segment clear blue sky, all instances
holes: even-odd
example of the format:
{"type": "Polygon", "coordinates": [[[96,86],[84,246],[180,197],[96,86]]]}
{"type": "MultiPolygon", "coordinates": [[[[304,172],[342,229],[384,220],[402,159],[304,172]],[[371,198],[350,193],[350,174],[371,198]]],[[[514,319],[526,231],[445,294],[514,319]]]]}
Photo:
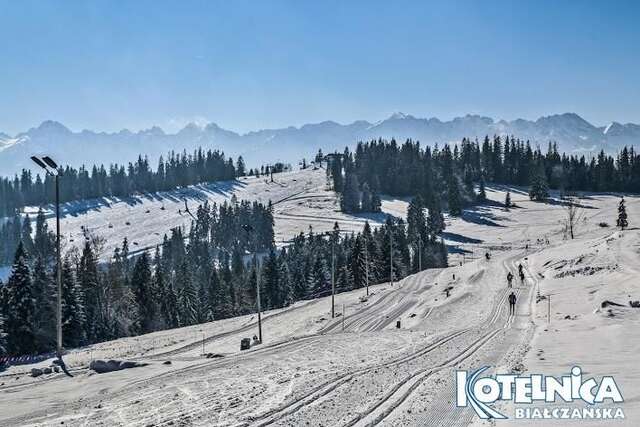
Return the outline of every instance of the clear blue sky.
{"type": "Polygon", "coordinates": [[[0,1],[0,131],[11,133],[27,129],[47,119],[59,120],[73,129],[118,130],[125,127],[135,131],[156,124],[170,131],[189,121],[213,121],[226,128],[242,131],[328,120],[348,122],[358,119],[378,120],[395,111],[445,119],[472,112],[507,119],[520,117],[534,119],[541,115],[571,111],[600,126],[612,120],[640,122],[640,2],[634,1],[425,1],[221,1],[0,1]]]}

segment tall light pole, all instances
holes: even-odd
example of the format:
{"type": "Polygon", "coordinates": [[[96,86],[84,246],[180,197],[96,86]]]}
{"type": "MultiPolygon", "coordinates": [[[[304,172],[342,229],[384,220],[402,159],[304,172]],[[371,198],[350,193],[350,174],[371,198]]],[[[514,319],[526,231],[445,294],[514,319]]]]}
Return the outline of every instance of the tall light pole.
{"type": "Polygon", "coordinates": [[[333,232],[326,232],[326,234],[329,238],[331,242],[331,286],[332,290],[331,299],[331,314],[332,318],[335,318],[335,237],[338,231],[334,230],[333,232]]]}
{"type": "Polygon", "coordinates": [[[261,305],[260,282],[260,274],[259,261],[257,256],[258,248],[258,239],[257,234],[254,229],[250,224],[246,224],[241,227],[250,235],[253,234],[254,240],[254,263],[256,270],[256,295],[257,301],[258,323],[258,335],[259,343],[262,344],[262,337],[261,314],[261,305]]]}
{"type": "Polygon", "coordinates": [[[393,235],[392,224],[390,221],[389,226],[389,231],[390,251],[390,283],[392,287],[394,285],[393,272],[393,235]]]}
{"type": "Polygon", "coordinates": [[[56,353],[61,366],[67,375],[71,376],[67,371],[62,358],[63,341],[62,340],[62,275],[61,254],[60,221],[60,208],[59,181],[60,173],[57,163],[47,156],[40,158],[32,155],[31,160],[44,170],[49,175],[55,177],[55,193],[56,219],[57,277],[57,306],[56,310],[57,330],[57,344],[56,353]]]}

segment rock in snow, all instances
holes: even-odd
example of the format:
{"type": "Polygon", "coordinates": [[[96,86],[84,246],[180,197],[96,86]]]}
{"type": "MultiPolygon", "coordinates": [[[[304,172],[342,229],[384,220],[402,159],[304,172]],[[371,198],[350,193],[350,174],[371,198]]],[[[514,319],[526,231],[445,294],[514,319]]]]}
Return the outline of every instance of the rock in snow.
{"type": "Polygon", "coordinates": [[[106,373],[126,369],[138,367],[147,366],[147,364],[143,363],[128,361],[110,360],[106,361],[102,360],[93,360],[90,365],[89,368],[97,373],[106,373]]]}

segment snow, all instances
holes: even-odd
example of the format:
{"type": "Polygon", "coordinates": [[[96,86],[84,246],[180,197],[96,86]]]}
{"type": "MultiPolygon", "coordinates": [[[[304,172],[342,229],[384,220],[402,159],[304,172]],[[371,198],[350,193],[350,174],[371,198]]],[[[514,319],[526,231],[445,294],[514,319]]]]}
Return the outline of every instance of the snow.
{"type": "MultiPolygon", "coordinates": [[[[66,203],[62,207],[61,229],[63,236],[62,241],[66,251],[74,246],[81,248],[92,234],[106,239],[100,257],[107,260],[126,235],[132,254],[153,248],[162,242],[163,235],[175,227],[184,227],[188,229],[198,206],[206,201],[219,204],[230,200],[235,195],[238,200],[259,201],[266,204],[270,199],[274,206],[276,244],[282,246],[299,232],[309,232],[309,225],[317,232],[330,231],[337,220],[342,231],[360,231],[368,219],[374,225],[383,222],[386,215],[380,214],[349,215],[339,212],[339,201],[334,192],[327,189],[326,170],[319,168],[315,170],[311,168],[305,170],[275,174],[273,183],[266,177],[245,177],[232,181],[196,185],[174,191],[144,194],[123,198],[105,198],[66,203]],[[185,213],[185,199],[190,211],[185,213]]],[[[46,212],[50,229],[55,229],[55,218],[51,209],[46,212]]],[[[37,213],[38,207],[27,207],[24,212],[33,216],[37,213]]]]}
{"type": "MultiPolygon", "coordinates": [[[[640,415],[640,374],[635,367],[640,345],[640,308],[600,306],[605,299],[624,304],[640,298],[640,232],[640,197],[626,196],[630,228],[622,232],[598,223],[614,224],[619,197],[614,194],[582,194],[585,215],[574,240],[564,239],[563,224],[566,209],[556,193],[549,203],[530,202],[524,189],[508,188],[516,206],[506,213],[501,206],[507,187],[487,187],[487,196],[495,202],[465,211],[461,218],[448,218],[444,237],[451,246],[450,268],[424,271],[395,284],[372,285],[367,299],[364,288],[335,296],[337,317],[331,320],[330,297],[297,303],[292,306],[263,314],[264,344],[240,353],[240,339],[256,334],[256,317],[251,315],[103,343],[71,351],[66,359],[76,375],[72,380],[56,374],[32,379],[25,374],[31,366],[17,366],[0,375],[0,425],[215,425],[228,426],[247,425],[381,425],[400,426],[491,424],[481,422],[470,409],[455,408],[454,370],[491,366],[494,373],[520,372],[562,376],[578,363],[588,376],[614,375],[623,393],[626,418],[615,425],[637,426],[640,415]],[[91,358],[126,358],[151,362],[148,367],[92,376],[86,367],[91,358]],[[522,262],[527,277],[514,285],[518,300],[516,316],[507,314],[505,276],[522,262]],[[547,323],[547,298],[537,302],[536,294],[551,295],[551,323],[547,323]],[[203,358],[203,352],[219,354],[220,358],[203,358]],[[484,257],[485,250],[493,254],[488,262],[484,257]]],[[[276,205],[276,228],[279,241],[313,224],[314,230],[330,229],[335,219],[346,229],[362,227],[364,218],[337,213],[335,196],[325,189],[324,172],[310,170],[277,176],[278,185],[251,178],[230,188],[223,185],[189,188],[190,200],[222,200],[235,193],[238,197],[280,201],[276,205]]],[[[98,228],[103,220],[118,223],[129,218],[148,230],[187,222],[176,213],[182,202],[175,192],[162,197],[167,208],[163,213],[145,214],[145,208],[161,206],[162,200],[142,197],[135,205],[120,201],[65,217],[64,228],[74,230],[82,224],[98,228]]],[[[384,198],[383,210],[402,217],[408,201],[384,198]]],[[[134,236],[140,246],[153,244],[155,237],[134,236]]],[[[500,403],[495,407],[512,417],[514,405],[500,403]]],[[[501,425],[528,425],[526,421],[506,420],[501,425]]],[[[583,420],[579,425],[598,425],[583,420]]]]}

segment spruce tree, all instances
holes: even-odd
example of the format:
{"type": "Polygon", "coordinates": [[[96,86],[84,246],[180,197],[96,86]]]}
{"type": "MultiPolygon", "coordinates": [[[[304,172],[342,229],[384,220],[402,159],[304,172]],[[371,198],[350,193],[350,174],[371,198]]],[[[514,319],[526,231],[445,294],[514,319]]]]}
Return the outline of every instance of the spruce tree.
{"type": "Polygon", "coordinates": [[[546,175],[542,166],[539,166],[536,172],[532,177],[530,186],[529,193],[530,200],[537,201],[544,201],[549,197],[547,180],[546,175]]]}
{"type": "Polygon", "coordinates": [[[34,328],[37,339],[39,352],[44,352],[50,349],[55,345],[56,337],[56,333],[55,322],[51,320],[55,318],[54,296],[57,291],[53,277],[48,274],[44,260],[38,256],[34,262],[33,273],[33,289],[36,308],[34,328]]]}
{"type": "Polygon", "coordinates": [[[91,342],[95,342],[104,338],[104,327],[101,309],[102,305],[101,298],[101,292],[98,275],[97,259],[89,242],[86,242],[80,260],[77,273],[77,278],[78,284],[82,290],[82,297],[86,319],[85,323],[87,339],[91,342]]]}
{"type": "Polygon", "coordinates": [[[618,217],[616,222],[618,227],[620,227],[623,231],[628,225],[627,215],[624,197],[622,197],[619,203],[618,208],[618,217]]]}
{"type": "Polygon", "coordinates": [[[62,322],[63,344],[64,348],[71,348],[83,345],[87,342],[85,330],[85,324],[86,320],[82,297],[82,290],[76,282],[70,260],[66,258],[63,263],[62,270],[62,322]]]}
{"type": "MultiPolygon", "coordinates": [[[[7,353],[6,348],[6,338],[7,334],[5,333],[4,326],[4,320],[1,310],[0,313],[0,357],[4,357],[7,353]]],[[[2,369],[3,365],[0,361],[0,369],[2,369]]],[[[0,286],[2,286],[1,282],[0,286]]]]}
{"type": "Polygon", "coordinates": [[[427,232],[430,238],[433,239],[443,231],[444,231],[445,227],[444,217],[440,208],[440,205],[436,198],[431,204],[428,209],[427,226],[427,232]]]}
{"type": "Polygon", "coordinates": [[[25,252],[22,243],[20,243],[16,252],[11,274],[7,283],[7,302],[8,310],[6,322],[6,331],[8,335],[8,352],[13,355],[32,354],[37,351],[37,341],[35,327],[35,319],[36,309],[30,272],[25,252]]]}
{"type": "Polygon", "coordinates": [[[462,203],[460,199],[460,193],[458,183],[456,178],[453,175],[448,182],[448,201],[449,213],[453,216],[460,216],[462,212],[462,203]]]}
{"type": "Polygon", "coordinates": [[[477,197],[478,202],[485,202],[487,199],[486,191],[485,186],[485,182],[484,175],[481,175],[479,189],[479,193],[477,197]]]}
{"type": "Polygon", "coordinates": [[[144,334],[154,331],[154,324],[156,316],[156,306],[152,291],[153,284],[149,258],[146,252],[143,252],[141,256],[136,260],[133,270],[130,282],[134,299],[135,309],[135,320],[132,327],[135,334],[144,334]]]}
{"type": "Polygon", "coordinates": [[[191,280],[191,273],[187,262],[186,260],[182,262],[176,275],[176,281],[178,285],[178,302],[180,317],[179,316],[180,326],[186,326],[195,324],[197,321],[198,304],[197,297],[197,292],[191,280]]]}

